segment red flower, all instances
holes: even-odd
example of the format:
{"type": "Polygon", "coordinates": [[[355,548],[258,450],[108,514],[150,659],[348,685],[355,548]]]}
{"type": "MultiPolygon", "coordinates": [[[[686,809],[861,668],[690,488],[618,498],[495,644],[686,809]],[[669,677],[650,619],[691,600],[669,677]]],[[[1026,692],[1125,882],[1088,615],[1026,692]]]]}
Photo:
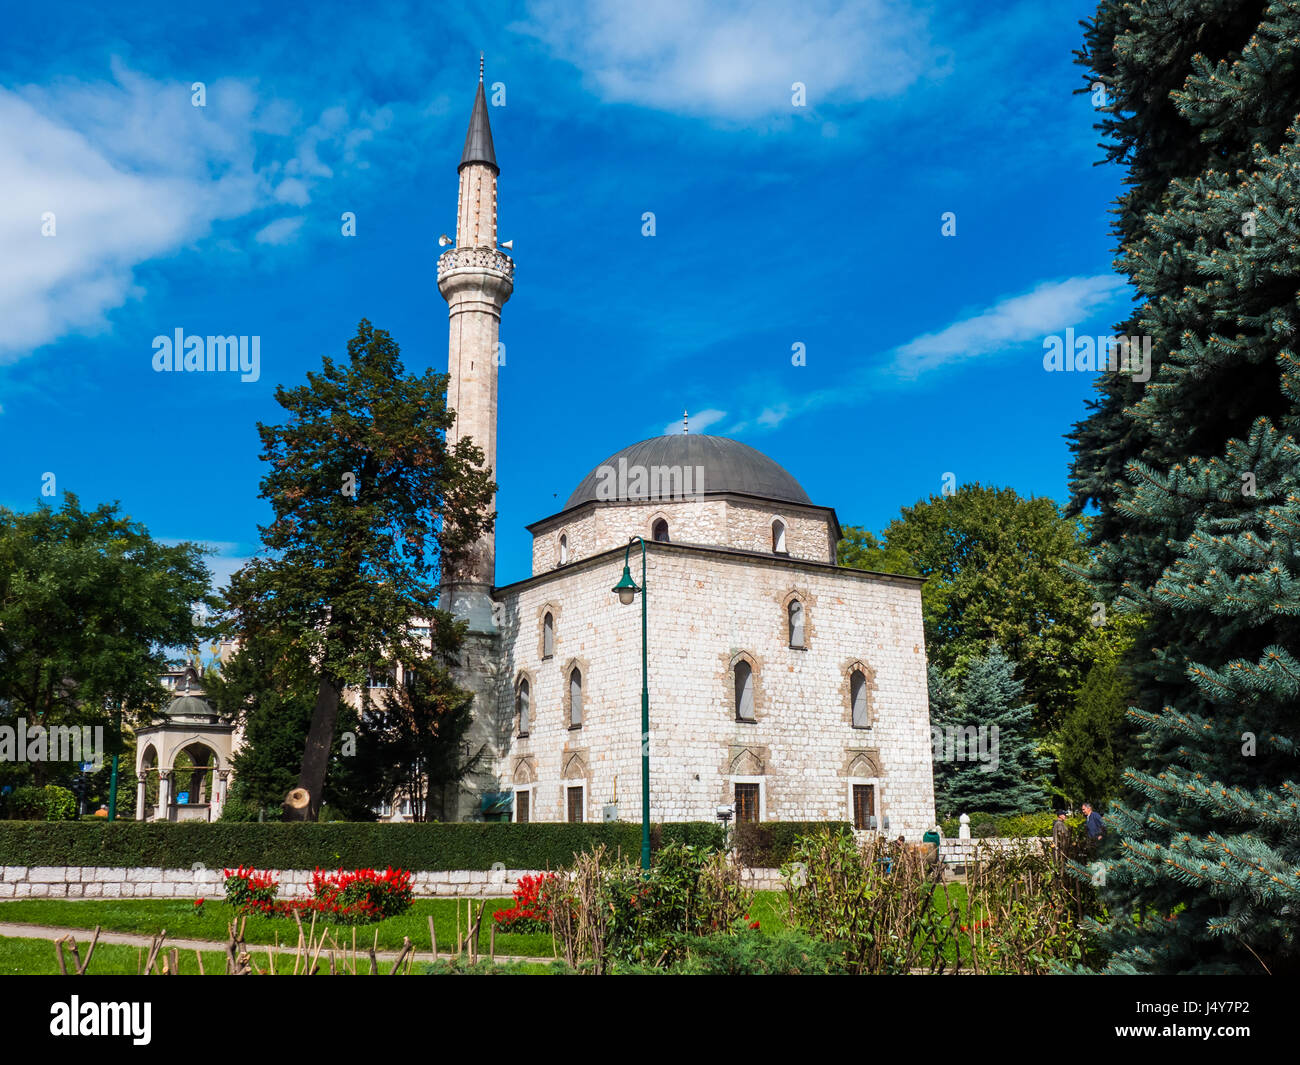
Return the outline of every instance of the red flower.
{"type": "Polygon", "coordinates": [[[749,924],[749,928],[753,930],[758,930],[760,927],[760,921],[754,920],[749,924]]]}

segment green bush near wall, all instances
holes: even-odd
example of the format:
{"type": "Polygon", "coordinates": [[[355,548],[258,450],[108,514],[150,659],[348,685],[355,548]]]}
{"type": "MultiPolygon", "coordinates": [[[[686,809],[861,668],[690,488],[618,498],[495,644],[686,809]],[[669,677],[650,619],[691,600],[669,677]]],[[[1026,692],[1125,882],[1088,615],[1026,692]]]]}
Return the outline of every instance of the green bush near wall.
{"type": "MultiPolygon", "coordinates": [[[[975,812],[969,814],[972,838],[986,838],[990,837],[1011,838],[1050,837],[1055,816],[1050,810],[1038,813],[1003,815],[975,812]]],[[[942,822],[940,826],[946,839],[958,837],[960,825],[959,818],[950,818],[942,822]]]]}
{"type": "MultiPolygon", "coordinates": [[[[575,854],[603,844],[637,862],[641,847],[641,826],[633,823],[465,823],[389,824],[348,822],[318,823],[52,823],[0,821],[0,865],[192,868],[196,861],[211,869],[245,866],[275,870],[397,867],[410,871],[488,870],[499,861],[508,869],[553,869],[570,864],[575,854]]],[[[709,821],[652,825],[652,847],[669,842],[719,846],[722,839],[722,827],[709,821]]]]}
{"type": "Polygon", "coordinates": [[[822,829],[828,829],[833,832],[852,833],[852,828],[847,821],[825,821],[793,822],[743,822],[736,825],[734,832],[734,846],[743,865],[752,868],[778,868],[788,860],[798,838],[822,829]]]}

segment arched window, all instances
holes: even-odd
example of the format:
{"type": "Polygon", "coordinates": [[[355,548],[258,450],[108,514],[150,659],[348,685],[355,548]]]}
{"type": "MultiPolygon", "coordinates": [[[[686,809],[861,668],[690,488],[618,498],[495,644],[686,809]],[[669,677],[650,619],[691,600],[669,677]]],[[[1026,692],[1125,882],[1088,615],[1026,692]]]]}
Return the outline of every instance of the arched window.
{"type": "Polygon", "coordinates": [[[852,715],[852,726],[858,728],[869,728],[869,723],[867,692],[867,681],[865,675],[859,670],[855,669],[851,675],[850,682],[851,709],[852,715]]]}
{"type": "Polygon", "coordinates": [[[666,519],[661,518],[654,522],[652,530],[652,540],[659,542],[670,542],[668,524],[666,519]]]}
{"type": "Polygon", "coordinates": [[[561,534],[559,541],[559,565],[565,565],[568,561],[568,554],[567,535],[561,534]]]}
{"type": "Polygon", "coordinates": [[[573,729],[580,728],[583,722],[583,703],[582,678],[580,670],[575,667],[571,672],[569,678],[569,727],[573,729]]]}
{"type": "Polygon", "coordinates": [[[803,604],[796,599],[790,602],[788,606],[789,646],[793,648],[802,648],[806,647],[805,636],[805,620],[803,604]]]}
{"type": "Polygon", "coordinates": [[[519,681],[516,703],[519,724],[518,733],[521,737],[529,735],[530,715],[530,688],[528,679],[524,678],[519,681]]]}
{"type": "Polygon", "coordinates": [[[554,651],[554,619],[552,613],[548,611],[545,615],[543,621],[542,647],[543,659],[553,657],[554,651]]]}
{"type": "Polygon", "coordinates": [[[778,519],[773,522],[772,529],[772,549],[774,553],[781,554],[788,554],[786,544],[786,527],[784,522],[778,519]]]}
{"type": "Polygon", "coordinates": [[[754,721],[754,681],[752,667],[743,660],[736,663],[734,671],[735,677],[735,707],[737,720],[748,721],[754,721]]]}

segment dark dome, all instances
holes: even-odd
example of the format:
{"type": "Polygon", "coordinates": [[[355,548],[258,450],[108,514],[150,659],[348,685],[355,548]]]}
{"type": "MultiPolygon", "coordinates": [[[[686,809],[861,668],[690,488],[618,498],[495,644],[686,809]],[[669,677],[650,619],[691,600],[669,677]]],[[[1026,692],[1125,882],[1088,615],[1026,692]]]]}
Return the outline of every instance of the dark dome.
{"type": "MultiPolygon", "coordinates": [[[[626,460],[627,468],[678,467],[702,467],[704,472],[704,494],[736,493],[778,501],[808,504],[812,502],[796,480],[780,465],[757,450],[741,442],[722,437],[693,434],[676,434],[656,437],[634,444],[612,455],[590,472],[580,483],[565,504],[564,510],[592,501],[602,501],[612,497],[597,491],[601,484],[610,484],[612,476],[600,472],[607,467],[617,476],[620,460],[626,460]]],[[[624,498],[622,486],[615,498],[624,498]]]]}

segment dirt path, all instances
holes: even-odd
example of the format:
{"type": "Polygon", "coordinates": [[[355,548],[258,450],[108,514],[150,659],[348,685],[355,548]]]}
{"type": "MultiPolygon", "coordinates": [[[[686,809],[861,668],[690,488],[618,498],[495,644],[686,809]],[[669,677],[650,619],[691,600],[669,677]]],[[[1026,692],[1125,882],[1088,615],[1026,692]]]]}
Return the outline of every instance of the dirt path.
{"type": "MultiPolygon", "coordinates": [[[[89,942],[94,930],[79,928],[66,928],[15,922],[0,922],[0,937],[54,940],[70,935],[82,946],[89,942]]],[[[169,937],[165,938],[164,949],[176,948],[183,951],[225,952],[227,943],[169,937]]],[[[102,944],[126,945],[149,948],[154,938],[148,935],[101,930],[98,942],[102,944]]],[[[293,955],[297,950],[296,944],[275,946],[270,944],[250,944],[246,946],[253,957],[264,956],[268,950],[282,954],[293,955]]],[[[553,959],[497,954],[496,961],[503,962],[550,963],[553,959]]],[[[396,960],[400,952],[395,950],[377,950],[377,960],[391,962],[396,960]]],[[[432,962],[432,953],[417,949],[415,960],[419,962],[432,962]]],[[[447,959],[450,955],[440,951],[440,958],[447,959]]],[[[322,951],[322,958],[328,957],[328,951],[322,951]]],[[[368,954],[362,954],[361,958],[368,961],[368,954]]]]}

